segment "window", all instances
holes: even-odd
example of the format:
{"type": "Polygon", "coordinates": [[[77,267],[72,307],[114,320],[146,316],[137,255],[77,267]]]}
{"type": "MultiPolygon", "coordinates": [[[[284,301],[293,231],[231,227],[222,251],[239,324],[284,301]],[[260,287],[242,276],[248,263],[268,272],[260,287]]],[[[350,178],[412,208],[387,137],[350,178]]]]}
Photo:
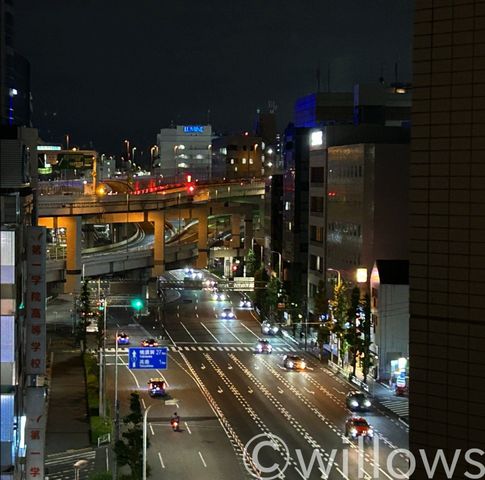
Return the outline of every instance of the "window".
{"type": "Polygon", "coordinates": [[[323,183],[324,181],[324,167],[314,167],[312,168],[311,169],[311,182],[314,183],[323,183]]]}
{"type": "Polygon", "coordinates": [[[235,163],[234,158],[231,158],[230,160],[230,164],[233,165],[235,163]]]}
{"type": "Polygon", "coordinates": [[[251,157],[249,160],[249,164],[253,164],[254,162],[254,161],[251,157]]]}
{"type": "Polygon", "coordinates": [[[238,146],[236,145],[228,145],[227,148],[228,151],[236,151],[238,150],[238,146]]]}
{"type": "Polygon", "coordinates": [[[247,161],[246,158],[242,158],[242,164],[246,164],[247,161]]]}
{"type": "Polygon", "coordinates": [[[285,210],[288,211],[290,210],[290,204],[291,206],[290,202],[286,201],[285,204],[285,210]]]}
{"type": "Polygon", "coordinates": [[[323,197],[311,197],[311,200],[310,209],[312,213],[323,213],[323,197]]]}

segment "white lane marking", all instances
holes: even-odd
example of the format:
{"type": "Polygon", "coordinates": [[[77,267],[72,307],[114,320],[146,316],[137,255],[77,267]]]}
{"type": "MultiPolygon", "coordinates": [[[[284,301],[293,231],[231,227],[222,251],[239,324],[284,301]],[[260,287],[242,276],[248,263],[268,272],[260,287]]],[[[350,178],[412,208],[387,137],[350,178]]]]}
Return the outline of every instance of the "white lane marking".
{"type": "Polygon", "coordinates": [[[207,469],[207,465],[203,457],[201,452],[200,451],[198,452],[201,460],[205,468],[206,467],[207,469]]]}
{"type": "Polygon", "coordinates": [[[336,391],[336,392],[340,394],[345,395],[345,392],[339,390],[335,387],[332,388],[336,391]]]}
{"type": "Polygon", "coordinates": [[[201,322],[200,323],[203,327],[214,339],[217,343],[221,343],[220,342],[212,333],[204,324],[205,323],[201,322]]]}
{"type": "Polygon", "coordinates": [[[142,404],[144,409],[146,410],[146,406],[145,401],[142,397],[141,402],[142,404]]]}
{"type": "Polygon", "coordinates": [[[158,455],[160,462],[162,468],[165,469],[165,466],[160,452],[158,452],[158,455]]]}
{"type": "Polygon", "coordinates": [[[254,333],[251,329],[247,327],[244,323],[240,322],[241,325],[259,340],[260,337],[254,333]]]}
{"type": "Polygon", "coordinates": [[[189,434],[192,434],[188,424],[189,423],[185,422],[185,425],[189,434]]]}
{"type": "Polygon", "coordinates": [[[223,391],[221,387],[219,385],[217,391],[219,393],[223,393],[223,391]]]}
{"type": "Polygon", "coordinates": [[[196,306],[198,305],[195,305],[195,309],[196,311],[198,307],[196,306]]]}
{"type": "Polygon", "coordinates": [[[177,313],[177,317],[180,317],[180,315],[178,311],[177,313]]]}
{"type": "Polygon", "coordinates": [[[155,435],[155,432],[154,431],[151,423],[149,423],[149,427],[152,435],[155,435]]]}
{"type": "Polygon", "coordinates": [[[196,318],[199,318],[199,314],[197,312],[196,314],[196,318]]]}
{"type": "Polygon", "coordinates": [[[304,388],[304,389],[307,393],[312,394],[313,394],[314,396],[315,392],[310,390],[305,387],[304,388]]]}
{"type": "Polygon", "coordinates": [[[278,393],[283,394],[284,393],[283,388],[282,390],[279,386],[277,387],[278,393]]]}
{"type": "Polygon", "coordinates": [[[180,321],[180,323],[187,333],[195,343],[197,343],[196,339],[195,339],[186,327],[182,321],[180,321]]]}
{"type": "Polygon", "coordinates": [[[158,369],[156,370],[162,380],[164,380],[167,388],[170,388],[170,386],[168,382],[161,371],[158,369]]]}
{"type": "Polygon", "coordinates": [[[223,325],[226,330],[237,340],[241,343],[244,343],[228,328],[225,324],[223,325]]]}
{"type": "Polygon", "coordinates": [[[123,363],[121,364],[125,366],[126,366],[127,370],[130,372],[134,379],[138,388],[141,388],[137,378],[133,371],[130,369],[129,368],[127,363],[120,357],[118,357],[119,362],[123,363]]]}

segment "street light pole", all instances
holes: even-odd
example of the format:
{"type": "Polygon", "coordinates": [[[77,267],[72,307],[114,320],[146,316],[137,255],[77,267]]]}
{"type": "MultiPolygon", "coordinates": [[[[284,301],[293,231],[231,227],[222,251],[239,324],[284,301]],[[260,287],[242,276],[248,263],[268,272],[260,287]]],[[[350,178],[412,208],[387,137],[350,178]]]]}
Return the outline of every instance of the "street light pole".
{"type": "Polygon", "coordinates": [[[151,408],[154,404],[150,404],[146,409],[143,416],[143,452],[142,475],[142,480],[146,480],[147,476],[147,467],[146,469],[147,463],[147,425],[148,413],[151,408]]]}
{"type": "Polygon", "coordinates": [[[99,362],[100,368],[100,377],[99,400],[99,412],[101,417],[104,417],[106,413],[105,404],[105,379],[106,371],[105,367],[106,359],[105,355],[106,345],[106,333],[107,317],[108,301],[108,297],[106,297],[104,307],[103,335],[102,350],[100,356],[99,362]]]}

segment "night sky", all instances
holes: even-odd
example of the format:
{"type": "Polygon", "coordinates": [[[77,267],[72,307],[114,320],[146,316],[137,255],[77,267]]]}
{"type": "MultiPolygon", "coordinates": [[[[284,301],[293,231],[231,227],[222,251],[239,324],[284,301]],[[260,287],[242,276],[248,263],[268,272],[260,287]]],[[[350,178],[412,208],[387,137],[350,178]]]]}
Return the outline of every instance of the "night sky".
{"type": "Polygon", "coordinates": [[[119,154],[125,137],[142,151],[155,142],[157,131],[173,122],[181,124],[206,123],[210,108],[210,121],[218,132],[238,131],[252,128],[256,109],[265,107],[269,99],[277,102],[279,127],[283,128],[292,118],[293,103],[298,97],[316,90],[316,69],[320,65],[323,90],[327,88],[327,65],[331,64],[331,91],[345,91],[355,82],[377,82],[382,70],[386,80],[394,81],[394,63],[399,62],[399,80],[410,81],[412,0],[211,0],[206,2],[191,0],[166,1],[162,0],[16,0],[16,49],[31,61],[35,124],[46,141],[61,141],[65,133],[69,133],[73,144],[95,147],[102,152],[119,154]]]}

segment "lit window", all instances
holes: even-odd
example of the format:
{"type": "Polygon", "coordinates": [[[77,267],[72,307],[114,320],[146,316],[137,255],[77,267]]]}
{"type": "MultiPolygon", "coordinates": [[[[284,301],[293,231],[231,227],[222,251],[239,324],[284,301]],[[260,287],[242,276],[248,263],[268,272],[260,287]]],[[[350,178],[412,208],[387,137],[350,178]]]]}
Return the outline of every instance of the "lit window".
{"type": "Polygon", "coordinates": [[[242,164],[246,164],[246,158],[242,158],[242,164]]]}
{"type": "Polygon", "coordinates": [[[321,130],[317,131],[311,132],[310,141],[310,145],[313,146],[319,146],[323,144],[323,132],[321,130]]]}
{"type": "Polygon", "coordinates": [[[235,166],[235,172],[237,172],[238,168],[239,167],[235,166]]]}
{"type": "Polygon", "coordinates": [[[286,201],[288,202],[285,202],[285,209],[286,211],[290,210],[290,202],[286,201]]]}
{"type": "Polygon", "coordinates": [[[230,164],[233,165],[234,164],[234,160],[232,157],[230,160],[230,164]]]}
{"type": "Polygon", "coordinates": [[[288,230],[291,231],[292,229],[292,222],[289,222],[288,225],[288,230]]]}
{"type": "Polygon", "coordinates": [[[255,163],[254,162],[254,161],[251,157],[249,160],[250,165],[251,164],[255,163]]]}

